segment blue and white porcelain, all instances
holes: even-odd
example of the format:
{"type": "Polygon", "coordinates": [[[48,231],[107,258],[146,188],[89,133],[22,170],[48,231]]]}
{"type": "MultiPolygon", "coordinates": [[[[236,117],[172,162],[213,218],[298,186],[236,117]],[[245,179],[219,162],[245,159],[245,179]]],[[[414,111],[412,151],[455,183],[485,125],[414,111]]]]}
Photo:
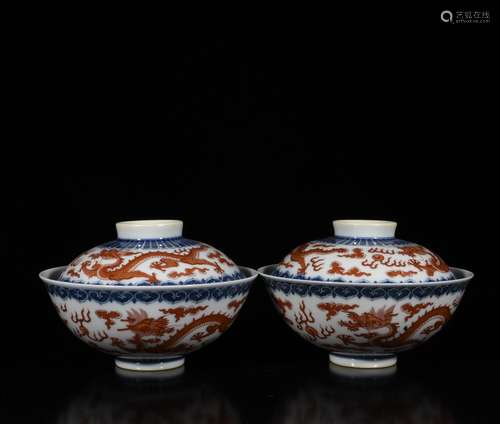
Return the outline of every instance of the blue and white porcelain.
{"type": "Polygon", "coordinates": [[[300,335],[317,346],[329,350],[331,362],[338,365],[359,368],[379,368],[393,366],[396,362],[396,353],[409,349],[425,341],[438,332],[454,313],[473,274],[468,271],[456,268],[449,268],[440,257],[419,245],[394,238],[396,223],[388,221],[344,220],[334,221],[335,237],[307,243],[295,249],[278,264],[262,267],[259,271],[266,279],[267,287],[277,309],[287,324],[300,335]]]}
{"type": "Polygon", "coordinates": [[[395,238],[396,222],[386,221],[339,220],[333,223],[335,236],[306,243],[292,250],[274,269],[274,275],[288,278],[336,282],[377,283],[418,283],[451,280],[454,276],[444,261],[437,255],[426,248],[415,243],[395,238]]]}
{"type": "Polygon", "coordinates": [[[239,279],[243,277],[235,263],[223,253],[209,245],[182,237],[183,222],[175,220],[122,221],[116,224],[118,239],[95,247],[83,253],[73,260],[59,278],[63,281],[86,284],[125,285],[177,285],[214,283],[239,279]]]}
{"type": "Polygon", "coordinates": [[[221,252],[205,244],[181,238],[182,221],[150,221],[134,221],[117,224],[119,239],[93,249],[81,255],[68,267],[53,268],[42,272],[39,277],[45,282],[49,295],[61,318],[73,334],[89,345],[116,357],[115,362],[118,367],[131,370],[152,371],[176,368],[184,364],[184,356],[217,339],[232,323],[239,312],[257,275],[254,270],[237,266],[221,252]]]}

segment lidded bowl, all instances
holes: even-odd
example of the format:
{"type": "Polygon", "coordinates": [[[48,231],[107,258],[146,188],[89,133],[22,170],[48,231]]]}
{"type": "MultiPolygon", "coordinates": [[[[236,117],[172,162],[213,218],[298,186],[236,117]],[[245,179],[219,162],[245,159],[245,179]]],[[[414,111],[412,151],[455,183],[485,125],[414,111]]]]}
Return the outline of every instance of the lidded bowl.
{"type": "Polygon", "coordinates": [[[396,353],[409,349],[425,341],[438,332],[454,313],[473,274],[468,271],[450,267],[437,254],[418,244],[395,238],[396,223],[389,221],[351,220],[340,220],[333,223],[335,236],[306,243],[294,249],[278,264],[263,267],[258,270],[266,280],[267,288],[278,311],[288,325],[306,340],[330,352],[330,361],[337,365],[358,368],[382,368],[396,364],[396,353]]]}
{"type": "Polygon", "coordinates": [[[336,282],[369,283],[419,283],[450,280],[455,278],[446,263],[437,255],[426,248],[415,243],[395,238],[396,222],[386,221],[338,220],[333,222],[335,236],[306,243],[292,250],[274,269],[273,275],[287,278],[336,282]]]}
{"type": "Polygon", "coordinates": [[[243,276],[237,266],[222,252],[204,243],[182,237],[183,222],[178,220],[121,221],[116,224],[118,239],[95,247],[83,253],[73,260],[61,275],[59,279],[63,281],[82,284],[129,285],[140,286],[165,285],[206,284],[241,279],[243,276]]]}
{"type": "Polygon", "coordinates": [[[116,357],[115,362],[118,367],[133,370],[149,371],[169,369],[181,366],[187,353],[197,350],[219,337],[231,325],[246,299],[252,282],[258,273],[248,268],[239,267],[222,252],[206,244],[182,237],[182,221],[172,220],[152,220],[148,221],[131,221],[116,223],[118,239],[98,246],[81,254],[66,267],[51,268],[40,273],[40,277],[45,283],[51,299],[62,320],[76,336],[89,345],[116,357]]]}

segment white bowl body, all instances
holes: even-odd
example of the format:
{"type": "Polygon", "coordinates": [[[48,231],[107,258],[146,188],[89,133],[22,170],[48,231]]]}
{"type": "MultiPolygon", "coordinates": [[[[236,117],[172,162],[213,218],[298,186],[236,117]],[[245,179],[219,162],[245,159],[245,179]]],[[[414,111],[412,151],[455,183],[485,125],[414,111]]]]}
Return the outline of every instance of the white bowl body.
{"type": "Polygon", "coordinates": [[[395,363],[394,353],[409,349],[425,341],[438,332],[454,313],[464,293],[467,284],[472,277],[472,273],[454,268],[455,280],[422,284],[362,284],[296,280],[273,276],[274,265],[258,270],[266,279],[268,290],[276,307],[288,325],[304,338],[319,347],[329,350],[333,356],[332,360],[339,365],[369,367],[390,366],[395,363]]]}
{"type": "Polygon", "coordinates": [[[196,350],[215,340],[231,325],[241,308],[247,296],[252,282],[258,273],[248,268],[239,268],[246,277],[240,280],[202,285],[178,286],[110,286],[79,284],[57,281],[57,277],[65,268],[61,267],[44,271],[39,275],[46,284],[49,295],[61,318],[73,334],[89,345],[107,353],[117,356],[117,365],[124,368],[142,370],[154,370],[174,368],[183,364],[183,355],[196,350]]]}

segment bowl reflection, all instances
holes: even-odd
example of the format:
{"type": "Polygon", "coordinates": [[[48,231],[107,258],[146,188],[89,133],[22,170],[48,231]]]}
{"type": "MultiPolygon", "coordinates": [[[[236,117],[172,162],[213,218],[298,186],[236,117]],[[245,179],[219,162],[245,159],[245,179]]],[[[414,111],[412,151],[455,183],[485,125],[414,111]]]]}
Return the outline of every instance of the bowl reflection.
{"type": "Polygon", "coordinates": [[[230,424],[241,423],[237,411],[225,394],[209,383],[185,379],[183,367],[175,370],[151,373],[129,372],[117,369],[115,376],[102,377],[93,381],[81,392],[75,395],[59,414],[57,424],[78,424],[88,423],[99,424],[118,423],[122,424],[133,423],[146,423],[150,424],[161,423],[198,424],[223,422],[230,424]]]}
{"type": "Polygon", "coordinates": [[[376,370],[351,370],[333,365],[330,369],[330,380],[314,381],[298,386],[287,395],[277,407],[272,423],[298,424],[303,423],[311,424],[330,423],[352,424],[367,423],[377,424],[389,422],[415,424],[424,423],[428,424],[439,423],[451,424],[456,422],[453,412],[445,397],[440,396],[414,381],[402,381],[395,375],[395,369],[385,369],[383,375],[377,375],[371,372],[376,370]]]}

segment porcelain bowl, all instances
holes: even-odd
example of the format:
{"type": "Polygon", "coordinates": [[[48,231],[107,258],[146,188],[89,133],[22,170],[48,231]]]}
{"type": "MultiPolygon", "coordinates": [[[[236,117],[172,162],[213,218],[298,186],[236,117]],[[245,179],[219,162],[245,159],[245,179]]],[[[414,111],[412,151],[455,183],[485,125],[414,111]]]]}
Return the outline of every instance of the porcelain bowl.
{"type": "Polygon", "coordinates": [[[40,277],[46,285],[50,297],[60,317],[73,334],[87,344],[104,352],[115,356],[115,362],[118,367],[131,370],[143,371],[172,369],[183,365],[185,355],[196,350],[217,339],[233,322],[245,301],[253,281],[258,274],[250,268],[239,267],[245,278],[235,280],[208,284],[196,284],[180,286],[122,286],[81,284],[57,280],[66,267],[59,267],[46,270],[40,273],[40,277]]]}
{"type": "Polygon", "coordinates": [[[472,272],[456,268],[450,268],[455,278],[451,280],[416,284],[410,283],[406,284],[331,282],[286,278],[273,275],[276,265],[259,268],[259,273],[265,278],[268,290],[275,306],[287,324],[296,332],[311,343],[330,352],[330,361],[338,365],[359,368],[380,368],[392,366],[397,362],[396,353],[410,349],[424,342],[437,333],[452,316],[459,304],[468,283],[473,276],[472,272]]]}

